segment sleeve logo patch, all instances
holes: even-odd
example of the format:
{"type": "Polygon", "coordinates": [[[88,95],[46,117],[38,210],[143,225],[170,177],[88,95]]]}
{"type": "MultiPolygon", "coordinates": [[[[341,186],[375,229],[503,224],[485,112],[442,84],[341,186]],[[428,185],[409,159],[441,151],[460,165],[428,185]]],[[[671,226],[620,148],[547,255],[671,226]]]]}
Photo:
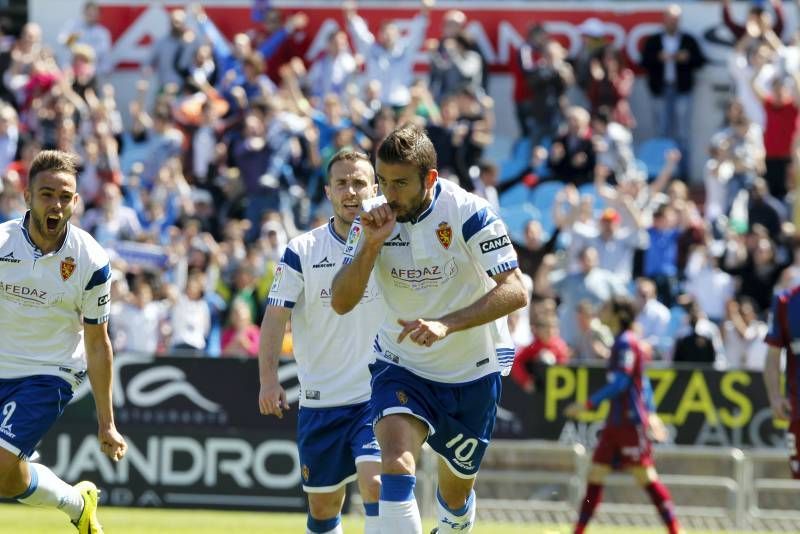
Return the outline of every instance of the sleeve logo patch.
{"type": "Polygon", "coordinates": [[[109,303],[110,299],[110,294],[106,294],[99,297],[97,303],[98,306],[103,306],[109,303]]]}
{"type": "Polygon", "coordinates": [[[479,243],[480,249],[484,254],[488,253],[501,248],[511,245],[508,235],[503,235],[503,236],[483,241],[479,243]]]}

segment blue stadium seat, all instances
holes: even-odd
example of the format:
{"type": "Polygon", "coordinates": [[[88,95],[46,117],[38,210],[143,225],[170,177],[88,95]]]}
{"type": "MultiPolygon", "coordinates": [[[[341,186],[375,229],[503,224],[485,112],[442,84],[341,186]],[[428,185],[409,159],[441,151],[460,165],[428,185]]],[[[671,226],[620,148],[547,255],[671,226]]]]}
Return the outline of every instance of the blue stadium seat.
{"type": "MultiPolygon", "coordinates": [[[[530,203],[523,203],[511,206],[501,206],[500,215],[506,225],[513,240],[521,242],[524,241],[524,229],[530,219],[535,219],[541,221],[544,228],[546,222],[543,221],[541,212],[530,203]]],[[[548,232],[552,230],[552,221],[551,227],[544,230],[548,232]]]]}
{"type": "Polygon", "coordinates": [[[644,163],[647,169],[648,177],[651,180],[657,176],[664,164],[666,151],[679,148],[674,140],[667,138],[653,138],[643,142],[636,147],[635,152],[636,158],[644,163]]]}

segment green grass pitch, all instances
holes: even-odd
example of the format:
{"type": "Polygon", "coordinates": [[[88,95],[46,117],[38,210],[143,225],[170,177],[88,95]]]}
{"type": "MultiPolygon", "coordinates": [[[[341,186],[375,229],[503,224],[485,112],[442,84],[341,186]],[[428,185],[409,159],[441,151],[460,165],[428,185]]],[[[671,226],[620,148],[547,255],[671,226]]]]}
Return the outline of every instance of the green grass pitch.
{"type": "MultiPolygon", "coordinates": [[[[174,510],[147,508],[100,508],[99,515],[107,534],[217,534],[224,533],[303,534],[305,530],[305,515],[261,512],[241,512],[194,510],[174,510]]],[[[75,532],[63,513],[55,510],[37,509],[17,504],[0,504],[0,519],[2,526],[1,531],[17,534],[71,534],[75,532]]],[[[570,525],[532,525],[478,522],[473,530],[473,534],[570,534],[570,525]]],[[[618,527],[589,526],[589,534],[663,534],[664,529],[649,529],[618,527]]],[[[363,530],[363,521],[357,517],[346,516],[343,521],[345,534],[360,534],[363,530]]],[[[423,530],[427,534],[434,525],[431,519],[424,521],[423,530]]],[[[706,531],[688,531],[693,534],[700,534],[706,531]]]]}

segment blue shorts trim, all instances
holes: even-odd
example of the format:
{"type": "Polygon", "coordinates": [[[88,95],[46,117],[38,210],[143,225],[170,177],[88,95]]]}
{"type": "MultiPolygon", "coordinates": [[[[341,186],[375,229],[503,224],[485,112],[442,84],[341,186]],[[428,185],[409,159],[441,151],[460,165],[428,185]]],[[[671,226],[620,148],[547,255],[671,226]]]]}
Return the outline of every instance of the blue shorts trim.
{"type": "Polygon", "coordinates": [[[370,365],[372,376],[372,393],[373,425],[389,414],[409,414],[427,423],[429,430],[427,441],[431,448],[444,459],[454,474],[462,478],[472,478],[476,476],[492,433],[502,388],[500,374],[493,373],[466,384],[451,384],[432,381],[418,376],[399,366],[378,361],[370,365]]]}
{"type": "Polygon", "coordinates": [[[298,416],[298,446],[304,490],[309,493],[326,493],[334,491],[357,478],[356,464],[366,461],[380,462],[380,450],[372,428],[371,419],[372,412],[368,402],[355,405],[329,408],[315,408],[301,407],[298,416]]]}
{"type": "Polygon", "coordinates": [[[0,447],[5,449],[26,460],[32,455],[38,443],[63,412],[73,395],[72,387],[67,381],[60,377],[48,375],[34,375],[34,376],[12,379],[0,379],[0,447]]]}

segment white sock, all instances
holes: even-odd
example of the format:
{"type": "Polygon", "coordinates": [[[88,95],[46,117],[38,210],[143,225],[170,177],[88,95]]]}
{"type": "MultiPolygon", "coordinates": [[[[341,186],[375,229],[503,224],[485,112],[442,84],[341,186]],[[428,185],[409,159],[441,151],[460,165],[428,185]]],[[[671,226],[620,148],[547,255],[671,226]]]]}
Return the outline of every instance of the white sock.
{"type": "Polygon", "coordinates": [[[417,503],[414,497],[413,490],[417,478],[413,475],[402,475],[382,474],[379,506],[380,528],[380,534],[422,534],[421,519],[417,503]]]}
{"type": "Polygon", "coordinates": [[[34,506],[57,508],[66,513],[72,521],[78,520],[83,510],[84,502],[80,492],[59,478],[48,468],[42,464],[28,463],[31,479],[28,489],[16,498],[19,502],[34,506]]]}
{"type": "Polygon", "coordinates": [[[457,510],[453,510],[449,509],[440,494],[437,487],[437,504],[439,521],[438,525],[438,529],[439,534],[443,534],[451,532],[471,532],[474,525],[476,512],[476,496],[473,489],[464,506],[457,510]]]}
{"type": "Polygon", "coordinates": [[[381,534],[379,514],[379,505],[376,501],[375,503],[364,503],[365,513],[365,519],[364,534],[381,534]]]}
{"type": "Polygon", "coordinates": [[[324,520],[319,520],[312,518],[309,513],[307,520],[307,527],[306,534],[343,534],[341,523],[341,515],[338,515],[332,518],[324,520]]]}

